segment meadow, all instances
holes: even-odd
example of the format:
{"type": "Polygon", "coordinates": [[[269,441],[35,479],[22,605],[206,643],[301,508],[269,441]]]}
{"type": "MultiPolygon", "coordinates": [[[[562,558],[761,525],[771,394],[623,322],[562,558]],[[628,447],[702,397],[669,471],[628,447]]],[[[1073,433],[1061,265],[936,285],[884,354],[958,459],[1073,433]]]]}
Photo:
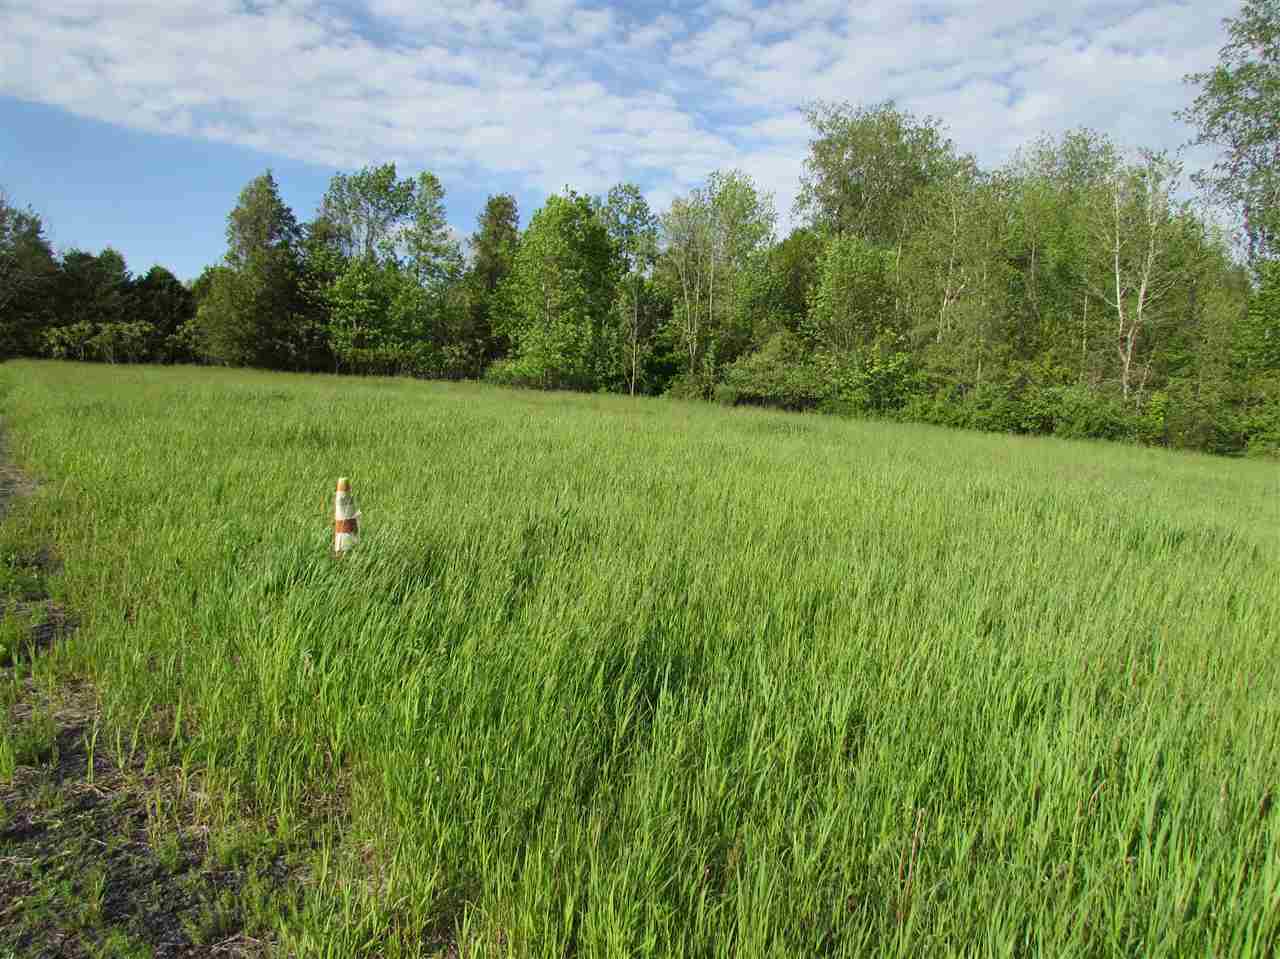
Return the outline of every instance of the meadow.
{"type": "Polygon", "coordinates": [[[101,748],[143,748],[182,769],[204,796],[308,854],[304,897],[279,915],[279,949],[296,955],[641,956],[1267,956],[1280,945],[1280,679],[1280,470],[1275,463],[620,397],[510,391],[477,385],[206,370],[22,362],[0,366],[0,412],[9,456],[37,485],[6,522],[55,544],[63,567],[55,588],[81,627],[48,655],[93,680],[101,698],[101,748]],[[364,521],[360,546],[339,561],[329,554],[336,477],[349,475],[364,521]]]}

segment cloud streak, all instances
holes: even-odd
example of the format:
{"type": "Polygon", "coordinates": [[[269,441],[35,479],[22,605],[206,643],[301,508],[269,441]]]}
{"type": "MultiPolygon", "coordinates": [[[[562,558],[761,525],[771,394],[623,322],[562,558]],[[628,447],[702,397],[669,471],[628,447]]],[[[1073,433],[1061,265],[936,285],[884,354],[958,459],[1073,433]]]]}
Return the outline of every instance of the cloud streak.
{"type": "Polygon", "coordinates": [[[815,97],[868,103],[892,97],[909,109],[942,117],[959,147],[994,165],[1039,133],[1090,125],[1126,144],[1173,148],[1188,136],[1170,116],[1191,97],[1180,78],[1213,62],[1222,40],[1221,11],[1199,2],[1136,3],[936,0],[908,7],[896,2],[713,0],[697,8],[646,10],[562,0],[374,0],[349,8],[310,0],[118,2],[7,0],[0,8],[0,92],[135,129],[246,145],[276,155],[343,169],[392,159],[407,169],[432,169],[446,179],[512,176],[532,190],[551,191],[565,184],[598,193],[620,179],[635,179],[656,199],[684,190],[718,167],[741,166],[776,194],[783,211],[793,196],[809,136],[797,108],[815,97]]]}

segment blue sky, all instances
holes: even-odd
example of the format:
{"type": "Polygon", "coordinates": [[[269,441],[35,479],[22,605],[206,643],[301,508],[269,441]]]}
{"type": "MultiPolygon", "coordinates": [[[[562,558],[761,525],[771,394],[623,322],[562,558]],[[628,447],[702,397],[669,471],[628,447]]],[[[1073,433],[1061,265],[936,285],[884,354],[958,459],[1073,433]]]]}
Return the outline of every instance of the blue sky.
{"type": "MultiPolygon", "coordinates": [[[[489,192],[513,192],[526,219],[546,194],[567,184],[595,194],[624,179],[638,182],[658,209],[718,168],[741,167],[774,195],[785,226],[809,137],[798,107],[814,97],[869,103],[889,98],[918,113],[942,117],[957,145],[992,166],[1037,135],[1087,124],[1128,146],[1176,148],[1190,135],[1170,117],[1192,94],[1180,78],[1213,63],[1237,3],[1038,0],[936,0],[915,4],[813,0],[606,4],[559,0],[369,0],[354,4],[308,0],[0,0],[0,185],[13,201],[39,211],[57,248],[119,248],[137,273],[158,261],[186,279],[222,256],[226,215],[244,183],[270,166],[299,218],[310,218],[333,172],[391,160],[407,175],[428,168],[444,181],[451,224],[466,235],[489,192]]],[[[1206,158],[1189,154],[1190,169],[1206,158]]]]}

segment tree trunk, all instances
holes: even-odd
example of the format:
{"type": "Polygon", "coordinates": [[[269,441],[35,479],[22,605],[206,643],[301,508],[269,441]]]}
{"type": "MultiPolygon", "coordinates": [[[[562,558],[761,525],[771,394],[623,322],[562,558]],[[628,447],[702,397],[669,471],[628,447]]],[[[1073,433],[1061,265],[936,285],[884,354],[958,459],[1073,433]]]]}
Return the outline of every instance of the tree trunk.
{"type": "Polygon", "coordinates": [[[634,294],[632,336],[632,373],[630,387],[630,396],[635,396],[638,373],[638,349],[640,312],[639,307],[640,285],[638,280],[634,294]]]}

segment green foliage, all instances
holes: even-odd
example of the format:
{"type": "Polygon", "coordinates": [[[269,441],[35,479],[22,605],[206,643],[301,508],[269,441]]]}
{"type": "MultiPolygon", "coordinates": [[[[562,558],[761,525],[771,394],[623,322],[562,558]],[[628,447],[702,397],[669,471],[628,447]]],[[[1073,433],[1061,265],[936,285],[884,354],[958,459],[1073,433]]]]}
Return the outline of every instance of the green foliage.
{"type": "Polygon", "coordinates": [[[68,251],[49,280],[52,320],[42,332],[37,352],[56,358],[108,362],[187,362],[194,356],[190,325],[195,315],[194,296],[165,268],[154,265],[143,277],[132,278],[122,255],[109,247],[97,255],[78,250],[68,251]]]}
{"type": "Polygon", "coordinates": [[[1280,373],[1272,372],[1251,378],[1242,388],[1239,404],[1229,412],[1234,415],[1235,434],[1240,440],[1226,447],[1222,452],[1236,452],[1242,444],[1245,452],[1251,456],[1280,458],[1280,373]]]}
{"type": "Polygon", "coordinates": [[[63,327],[54,327],[46,332],[46,347],[50,356],[61,359],[95,360],[112,363],[121,362],[139,362],[153,358],[152,345],[155,329],[144,322],[110,322],[95,324],[83,322],[63,327]]]}
{"type": "Polygon", "coordinates": [[[943,391],[913,393],[897,414],[900,419],[992,432],[1051,435],[1066,439],[1098,439],[1230,454],[1246,452],[1259,456],[1274,455],[1277,428],[1280,424],[1273,405],[1274,384],[1270,393],[1258,383],[1256,400],[1250,402],[1242,397],[1232,400],[1200,392],[1195,381],[1174,381],[1167,390],[1156,391],[1138,408],[1118,394],[1099,392],[1082,385],[1028,385],[1019,389],[1004,383],[986,384],[956,396],[943,391]]]}
{"type": "Polygon", "coordinates": [[[1223,152],[1213,166],[1197,175],[1196,180],[1216,199],[1231,206],[1243,215],[1251,256],[1261,259],[1280,254],[1280,168],[1276,165],[1280,144],[1280,23],[1279,0],[1244,0],[1237,15],[1224,20],[1229,39],[1221,50],[1219,63],[1210,70],[1189,75],[1185,80],[1201,88],[1194,103],[1179,116],[1198,130],[1195,144],[1216,146],[1223,152]]]}
{"type": "Polygon", "coordinates": [[[721,386],[717,388],[716,399],[729,405],[740,403],[773,407],[790,410],[814,409],[833,393],[833,383],[823,376],[808,354],[806,342],[794,333],[782,331],[773,335],[760,350],[741,358],[726,369],[721,386]]]}
{"type": "Polygon", "coordinates": [[[794,332],[799,331],[808,311],[813,289],[818,284],[820,267],[825,245],[821,235],[810,229],[796,228],[781,242],[770,249],[766,266],[766,275],[770,278],[767,314],[781,319],[786,328],[794,332]]]}
{"type": "Polygon", "coordinates": [[[5,194],[0,190],[0,318],[0,360],[15,355],[34,355],[40,351],[42,330],[53,318],[51,287],[55,283],[58,267],[41,220],[33,211],[20,209],[12,205],[5,194]]]}
{"type": "Polygon", "coordinates": [[[492,385],[533,389],[549,389],[547,371],[539,357],[517,355],[493,361],[485,368],[484,381],[492,385]]]}
{"type": "Polygon", "coordinates": [[[676,199],[661,220],[665,249],[661,264],[663,281],[673,297],[672,328],[684,349],[684,376],[691,384],[716,377],[719,368],[740,356],[752,344],[754,285],[743,275],[759,266],[772,241],[776,218],[772,197],[759,189],[753,180],[739,170],[712,172],[705,184],[676,199]]]}
{"type": "Polygon", "coordinates": [[[1251,292],[1246,321],[1237,348],[1237,358],[1240,366],[1249,372],[1280,371],[1280,259],[1260,262],[1257,269],[1257,285],[1251,292]]]}
{"type": "Polygon", "coordinates": [[[444,204],[445,191],[438,178],[429,172],[422,172],[413,183],[413,203],[411,209],[411,221],[402,232],[406,265],[422,288],[438,299],[450,285],[457,282],[462,272],[463,264],[461,250],[449,231],[444,204]]]}
{"type": "Polygon", "coordinates": [[[815,359],[821,378],[830,391],[831,411],[861,414],[884,415],[898,411],[920,387],[922,381],[910,352],[904,349],[902,340],[891,334],[884,334],[871,343],[851,351],[819,351],[815,359]]]}
{"type": "Polygon", "coordinates": [[[225,265],[208,274],[208,286],[198,308],[195,326],[197,341],[202,358],[227,365],[251,365],[258,356],[258,331],[253,314],[254,305],[247,280],[237,271],[225,265]]]}
{"type": "Polygon", "coordinates": [[[412,218],[415,205],[415,186],[412,180],[398,180],[395,164],[389,163],[376,167],[366,167],[353,174],[335,173],[321,204],[320,217],[332,225],[344,257],[384,261],[396,257],[401,241],[400,235],[405,223],[412,218]]]}
{"type": "MultiPolygon", "coordinates": [[[[1036,140],[995,171],[955,151],[940,122],[881,104],[816,103],[805,111],[815,133],[796,210],[809,224],[776,243],[773,198],[740,170],[715,171],[657,217],[635,184],[618,184],[605,199],[567,194],[550,198],[521,239],[515,198],[491,195],[479,217],[467,265],[446,221],[443,185],[432,173],[400,179],[393,163],[335,175],[314,219],[300,226],[269,173],[249,183],[228,218],[228,257],[185,289],[161,267],[133,279],[118,253],[50,255],[38,219],[0,202],[0,277],[17,278],[0,295],[36,290],[15,321],[0,327],[0,352],[41,351],[59,358],[117,362],[207,360],[222,364],[488,380],[507,385],[632,393],[904,418],[1019,433],[1106,438],[1234,455],[1273,448],[1272,379],[1280,364],[1280,273],[1264,255],[1239,264],[1226,238],[1181,198],[1179,165],[1165,155],[1120,149],[1106,136],[1084,128],[1036,140]]],[[[1192,112],[1210,133],[1256,160],[1270,129],[1260,119],[1274,57],[1271,0],[1249,0],[1236,21],[1221,70],[1194,78],[1207,86],[1192,112]]],[[[1244,178],[1255,213],[1263,180],[1244,178]]]]}
{"type": "Polygon", "coordinates": [[[71,323],[87,323],[94,327],[104,324],[124,322],[129,312],[129,296],[131,277],[124,258],[119,252],[107,247],[98,256],[75,248],[63,254],[57,288],[57,311],[60,324],[71,323]]]}
{"type": "MultiPolygon", "coordinates": [[[[449,233],[444,208],[444,189],[437,176],[426,171],[411,179],[398,179],[394,162],[375,167],[367,167],[353,174],[338,173],[332,178],[311,236],[320,251],[334,251],[344,260],[362,259],[385,266],[395,263],[413,274],[422,287],[435,290],[455,278],[461,269],[461,253],[449,233]]],[[[332,262],[322,265],[318,272],[338,272],[332,262]]]]}
{"type": "Polygon", "coordinates": [[[619,262],[620,274],[615,308],[620,325],[621,367],[630,394],[635,395],[642,382],[642,376],[655,328],[652,296],[646,295],[646,276],[652,269],[657,259],[659,222],[636,184],[626,183],[612,187],[601,213],[619,262]]]}
{"type": "MultiPolygon", "coordinates": [[[[322,298],[326,289],[343,271],[350,257],[345,252],[344,230],[325,215],[322,214],[302,227],[301,257],[304,276],[303,284],[308,295],[314,298],[322,298]]],[[[201,296],[198,280],[195,292],[198,300],[201,296]]]]}
{"type": "Polygon", "coordinates": [[[601,207],[599,212],[619,258],[624,275],[630,278],[637,274],[643,274],[657,257],[658,219],[652,212],[639,187],[633,183],[622,183],[610,189],[607,200],[601,207]]]}
{"type": "Polygon", "coordinates": [[[914,193],[944,174],[954,161],[953,147],[936,118],[918,118],[889,101],[869,106],[817,101],[805,107],[804,114],[814,131],[796,202],[796,212],[818,230],[841,236],[852,236],[873,244],[896,245],[908,231],[914,193]]]}
{"type": "Polygon", "coordinates": [[[304,248],[308,290],[325,322],[327,345],[339,370],[364,373],[387,372],[442,375],[453,370],[459,361],[458,348],[466,352],[465,333],[453,319],[461,308],[455,292],[462,275],[462,257],[457,243],[450,236],[445,216],[443,187],[435,175],[424,172],[415,179],[398,180],[394,163],[349,174],[335,174],[322,204],[320,217],[309,227],[304,248]]]}
{"type": "Polygon", "coordinates": [[[279,255],[258,260],[251,272],[227,268],[216,274],[207,297],[198,310],[196,319],[197,339],[205,359],[226,365],[297,368],[306,368],[308,331],[295,265],[282,251],[279,255]]]}
{"type": "Polygon", "coordinates": [[[870,344],[893,328],[892,256],[889,251],[875,247],[856,236],[849,235],[829,240],[819,262],[817,284],[814,288],[805,330],[819,348],[836,353],[850,353],[870,344]]]}
{"type": "Polygon", "coordinates": [[[477,231],[471,236],[472,258],[471,274],[482,290],[491,294],[498,288],[510,269],[519,241],[519,219],[518,206],[514,197],[508,194],[488,196],[485,207],[478,216],[477,231]]]}
{"type": "Polygon", "coordinates": [[[195,317],[196,307],[193,295],[172,273],[163,267],[156,265],[131,285],[129,313],[131,320],[146,327],[146,359],[156,362],[187,362],[194,358],[183,330],[195,317]]]}
{"type": "Polygon", "coordinates": [[[303,234],[291,209],[282,200],[276,183],[270,171],[249,182],[241,193],[238,204],[228,216],[226,267],[213,274],[196,316],[197,337],[206,358],[222,364],[301,369],[309,366],[315,350],[314,324],[308,314],[300,249],[303,234]]]}
{"type": "Polygon", "coordinates": [[[226,234],[228,248],[226,256],[227,264],[234,270],[248,272],[271,269],[281,257],[292,257],[303,233],[293,212],[283,201],[273,174],[269,170],[248,183],[241,192],[237,204],[228,215],[226,234]]]}
{"type": "Polygon", "coordinates": [[[488,197],[485,207],[478,216],[477,230],[470,238],[471,262],[466,278],[467,309],[470,335],[480,344],[480,364],[507,355],[510,344],[493,326],[492,317],[495,310],[505,310],[496,304],[498,293],[511,268],[519,241],[519,214],[516,199],[507,193],[488,197]]]}
{"type": "Polygon", "coordinates": [[[329,319],[329,345],[340,364],[357,371],[363,368],[354,364],[355,358],[364,351],[379,353],[404,347],[412,331],[392,322],[392,318],[405,319],[400,296],[403,285],[400,272],[397,268],[380,264],[370,257],[361,255],[349,261],[344,269],[323,292],[329,319]]]}
{"type": "Polygon", "coordinates": [[[617,325],[610,322],[619,267],[615,247],[589,198],[569,191],[566,195],[552,195],[533,218],[520,243],[501,298],[507,314],[495,318],[494,329],[506,336],[512,346],[512,366],[526,382],[544,388],[594,389],[615,384],[621,379],[621,352],[617,325]]]}
{"type": "Polygon", "coordinates": [[[90,354],[89,344],[95,333],[95,325],[86,321],[48,328],[43,332],[41,353],[55,359],[65,359],[82,361],[101,358],[90,354]]]}
{"type": "Polygon", "coordinates": [[[715,376],[705,370],[696,370],[692,372],[683,371],[672,377],[668,382],[663,394],[667,398],[679,400],[695,401],[715,399],[717,395],[717,381],[715,376]]]}

